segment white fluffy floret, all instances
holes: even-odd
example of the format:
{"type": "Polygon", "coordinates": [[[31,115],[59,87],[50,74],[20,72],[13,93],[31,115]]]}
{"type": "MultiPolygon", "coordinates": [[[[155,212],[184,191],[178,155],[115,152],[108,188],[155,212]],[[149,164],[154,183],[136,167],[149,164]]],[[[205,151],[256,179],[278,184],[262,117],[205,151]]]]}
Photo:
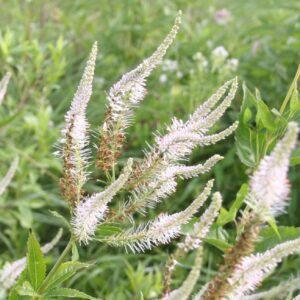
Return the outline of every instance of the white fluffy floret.
{"type": "Polygon", "coordinates": [[[96,229],[99,224],[103,219],[108,208],[108,204],[124,185],[128,179],[131,172],[132,163],[132,159],[129,159],[127,165],[122,173],[116,181],[115,181],[103,191],[95,194],[87,198],[82,201],[75,207],[74,214],[72,221],[73,230],[76,237],[80,243],[88,244],[93,237],[95,233],[96,229]]]}
{"type": "Polygon", "coordinates": [[[250,193],[247,201],[248,205],[260,215],[264,220],[270,216],[276,216],[284,212],[287,205],[287,201],[290,189],[289,183],[287,177],[288,173],[289,161],[290,155],[296,144],[299,129],[297,124],[293,122],[288,124],[288,129],[282,140],[278,142],[271,154],[263,158],[257,170],[252,177],[250,183],[250,193]]]}

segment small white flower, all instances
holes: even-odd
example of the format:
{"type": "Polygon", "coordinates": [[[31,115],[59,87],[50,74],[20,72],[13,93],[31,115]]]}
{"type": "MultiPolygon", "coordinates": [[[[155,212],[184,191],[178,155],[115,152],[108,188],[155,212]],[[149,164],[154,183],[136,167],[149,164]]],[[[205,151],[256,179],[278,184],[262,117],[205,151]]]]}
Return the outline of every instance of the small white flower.
{"type": "Polygon", "coordinates": [[[213,55],[217,57],[223,58],[223,59],[227,58],[229,54],[227,50],[226,50],[224,46],[219,46],[215,48],[212,52],[213,55]]]}
{"type": "Polygon", "coordinates": [[[164,71],[173,72],[177,70],[178,68],[178,62],[174,60],[167,59],[162,62],[162,70],[164,71]]]}
{"type": "Polygon", "coordinates": [[[160,74],[159,81],[163,84],[167,82],[168,78],[166,74],[162,74],[161,76],[160,74]]]}
{"type": "Polygon", "coordinates": [[[183,77],[183,73],[181,71],[177,71],[176,74],[177,78],[181,79],[183,77]]]}
{"type": "Polygon", "coordinates": [[[227,61],[227,66],[230,70],[231,71],[236,71],[237,67],[238,67],[239,61],[237,58],[232,58],[227,61]]]}

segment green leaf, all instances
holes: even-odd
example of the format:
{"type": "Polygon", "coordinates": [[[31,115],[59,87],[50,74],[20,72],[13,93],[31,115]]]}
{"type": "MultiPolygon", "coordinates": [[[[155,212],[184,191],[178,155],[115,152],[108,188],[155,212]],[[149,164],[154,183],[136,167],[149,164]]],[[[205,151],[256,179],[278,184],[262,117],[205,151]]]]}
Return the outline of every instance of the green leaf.
{"type": "Polygon", "coordinates": [[[20,299],[17,288],[18,289],[21,285],[22,286],[25,281],[27,281],[27,277],[28,273],[26,268],[25,268],[19,277],[16,283],[11,289],[9,295],[9,300],[18,300],[20,299]]]}
{"type": "Polygon", "coordinates": [[[225,252],[227,248],[232,247],[230,246],[233,246],[228,243],[224,241],[216,239],[210,238],[204,238],[204,241],[207,242],[207,243],[212,245],[217,248],[223,252],[225,252]]]}
{"type": "Polygon", "coordinates": [[[267,250],[277,245],[278,243],[283,242],[290,240],[292,240],[300,237],[300,228],[294,227],[282,226],[278,226],[278,231],[280,235],[280,240],[278,236],[271,227],[267,227],[262,229],[260,234],[261,238],[261,240],[256,246],[256,251],[258,252],[262,252],[267,250]]]}
{"type": "Polygon", "coordinates": [[[276,222],[274,218],[269,218],[268,221],[267,221],[270,226],[273,230],[275,234],[276,234],[280,241],[281,239],[281,237],[279,232],[278,229],[276,222]]]}
{"type": "Polygon", "coordinates": [[[295,166],[300,164],[300,149],[296,149],[295,152],[294,150],[290,160],[290,164],[291,166],[295,166]]]}
{"type": "Polygon", "coordinates": [[[237,213],[243,203],[244,200],[248,193],[249,188],[248,185],[249,184],[243,184],[238,192],[236,196],[236,198],[231,206],[229,211],[225,210],[227,209],[222,208],[218,217],[217,222],[218,225],[223,226],[226,224],[235,220],[236,216],[237,213]]]}
{"type": "Polygon", "coordinates": [[[105,236],[114,234],[122,232],[122,229],[118,227],[109,225],[101,225],[103,226],[99,226],[99,228],[97,230],[97,236],[105,236]]]}
{"type": "Polygon", "coordinates": [[[28,250],[27,257],[27,268],[30,281],[31,284],[34,289],[34,290],[38,290],[45,277],[46,271],[46,267],[43,255],[39,244],[33,232],[31,231],[29,235],[27,246],[28,250]]]}
{"type": "Polygon", "coordinates": [[[74,289],[68,288],[60,288],[58,289],[52,290],[47,293],[46,296],[49,297],[67,297],[81,299],[90,299],[92,300],[97,299],[82,292],[74,289]]]}
{"type": "Polygon", "coordinates": [[[260,120],[265,128],[266,128],[270,131],[273,132],[276,127],[275,126],[275,122],[273,118],[273,116],[267,105],[261,99],[257,99],[257,120],[260,120]]]}
{"type": "Polygon", "coordinates": [[[68,262],[62,263],[53,275],[48,283],[45,290],[49,290],[55,288],[65,281],[71,277],[79,270],[83,268],[85,268],[89,266],[88,264],[81,263],[79,262],[72,261],[68,262]]]}
{"type": "Polygon", "coordinates": [[[15,119],[23,113],[23,111],[18,111],[18,112],[1,120],[0,123],[0,128],[5,126],[12,122],[15,119]]]}
{"type": "Polygon", "coordinates": [[[24,281],[22,285],[16,288],[17,291],[19,295],[24,296],[30,296],[35,297],[40,295],[34,290],[34,289],[31,284],[27,281],[24,281]]]}
{"type": "Polygon", "coordinates": [[[293,112],[297,112],[300,108],[300,103],[299,98],[298,91],[296,88],[293,92],[292,97],[291,95],[290,106],[290,110],[293,112]]]}
{"type": "Polygon", "coordinates": [[[77,246],[75,242],[73,242],[72,247],[72,261],[78,261],[79,259],[79,255],[77,246]]]}
{"type": "Polygon", "coordinates": [[[71,229],[71,225],[70,224],[65,217],[58,213],[57,211],[49,210],[50,213],[54,216],[62,221],[62,226],[63,224],[66,228],[71,229]]]}

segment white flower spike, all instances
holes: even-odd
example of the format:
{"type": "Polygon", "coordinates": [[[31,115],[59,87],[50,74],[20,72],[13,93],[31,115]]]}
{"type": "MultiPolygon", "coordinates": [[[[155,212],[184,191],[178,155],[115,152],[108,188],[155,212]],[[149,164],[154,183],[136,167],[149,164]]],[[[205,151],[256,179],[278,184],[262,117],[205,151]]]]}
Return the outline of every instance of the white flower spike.
{"type": "Polygon", "coordinates": [[[289,159],[292,151],[295,147],[299,130],[298,124],[291,122],[288,126],[287,132],[281,141],[279,141],[270,155],[263,158],[257,170],[252,177],[250,183],[250,188],[251,190],[247,200],[247,204],[265,220],[271,216],[275,217],[284,212],[288,203],[287,201],[290,189],[287,174],[288,176],[289,159]]]}
{"type": "Polygon", "coordinates": [[[81,243],[88,244],[93,237],[96,229],[100,223],[103,219],[108,209],[108,204],[124,185],[128,179],[131,172],[132,163],[132,159],[129,159],[127,165],[122,173],[116,181],[115,181],[102,192],[93,195],[80,202],[75,208],[74,215],[72,219],[72,224],[75,236],[79,241],[81,243]]]}

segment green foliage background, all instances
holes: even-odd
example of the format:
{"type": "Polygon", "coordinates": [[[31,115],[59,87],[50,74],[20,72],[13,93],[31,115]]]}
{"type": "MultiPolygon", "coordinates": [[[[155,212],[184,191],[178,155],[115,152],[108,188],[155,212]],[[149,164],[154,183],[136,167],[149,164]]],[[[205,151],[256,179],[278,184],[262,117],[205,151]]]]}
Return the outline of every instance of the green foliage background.
{"type": "MultiPolygon", "coordinates": [[[[104,0],[42,1],[0,0],[0,73],[1,77],[8,71],[13,74],[5,101],[0,112],[0,173],[2,178],[14,156],[20,155],[20,165],[11,186],[0,200],[0,264],[24,256],[29,227],[34,228],[41,242],[47,242],[62,224],[50,214],[49,210],[57,210],[66,216],[69,212],[59,194],[58,183],[61,167],[60,161],[53,155],[66,112],[81,75],[84,63],[94,40],[99,42],[100,54],[98,55],[93,97],[88,110],[89,119],[95,129],[100,124],[105,110],[106,91],[123,73],[132,68],[153,51],[169,30],[179,9],[183,10],[183,24],[177,39],[167,55],[167,59],[176,60],[182,77],[158,68],[149,81],[147,98],[137,110],[134,124],[130,129],[124,158],[131,156],[143,157],[142,149],[153,140],[152,131],[163,129],[173,116],[185,118],[222,83],[237,73],[240,82],[245,81],[249,89],[254,92],[255,87],[260,90],[262,98],[271,109],[280,107],[300,61],[300,5],[299,1],[265,0],[241,1],[143,0],[104,0]],[[211,58],[212,49],[223,45],[229,51],[229,57],[239,59],[237,72],[226,71],[222,67],[214,68],[211,58]],[[232,17],[226,25],[217,24],[214,17],[215,12],[223,8],[229,9],[232,17]],[[192,57],[200,50],[209,61],[208,69],[204,70],[192,57]],[[159,79],[162,74],[168,75],[164,84],[159,79]]],[[[133,255],[94,244],[80,250],[82,259],[94,264],[91,268],[80,271],[67,284],[104,299],[140,299],[140,291],[147,300],[153,298],[161,290],[163,276],[161,271],[168,253],[173,247],[162,247],[145,254],[133,255]]],[[[159,211],[177,211],[186,206],[201,189],[202,185],[208,177],[216,177],[216,189],[220,190],[225,199],[225,207],[229,207],[237,192],[251,170],[239,161],[234,144],[234,136],[224,142],[195,152],[191,161],[202,161],[215,152],[226,156],[210,175],[181,184],[178,192],[154,212],[150,212],[149,218],[159,211]]],[[[299,211],[300,207],[299,168],[293,167],[290,176],[293,186],[290,209],[280,220],[280,224],[288,226],[300,226],[299,211]]],[[[206,254],[206,265],[199,283],[205,282],[220,258],[220,251],[211,246],[206,254]]],[[[238,119],[243,94],[241,89],[233,105],[219,125],[220,129],[238,119]]],[[[299,258],[284,263],[276,278],[278,282],[300,266],[299,258]]],[[[192,258],[188,258],[185,267],[179,270],[174,285],[183,278],[192,258]]],[[[87,189],[96,191],[96,173],[87,189]]],[[[55,251],[49,258],[49,263],[54,262],[56,255],[55,251]]]]}

